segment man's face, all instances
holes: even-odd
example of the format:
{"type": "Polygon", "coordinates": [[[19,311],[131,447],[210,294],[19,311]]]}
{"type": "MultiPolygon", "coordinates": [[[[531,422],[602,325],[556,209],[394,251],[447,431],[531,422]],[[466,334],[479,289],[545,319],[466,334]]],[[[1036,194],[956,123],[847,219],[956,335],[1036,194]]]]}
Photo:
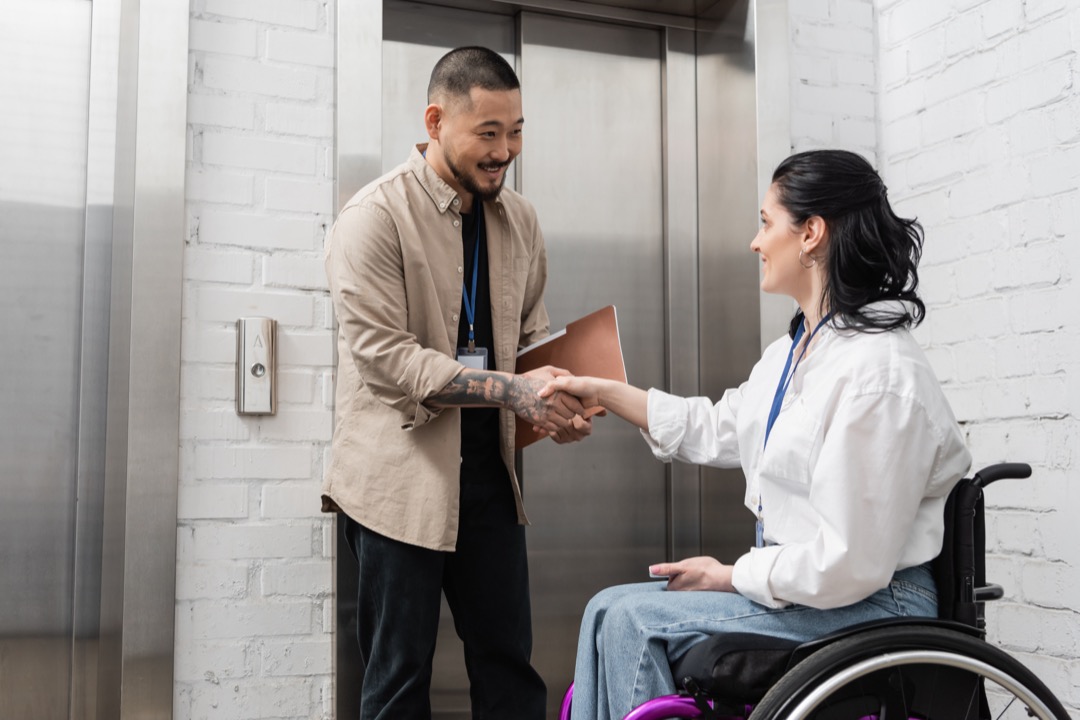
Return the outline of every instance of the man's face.
{"type": "Polygon", "coordinates": [[[481,200],[493,199],[499,194],[505,181],[507,166],[521,152],[523,119],[520,90],[491,91],[473,87],[468,102],[463,97],[445,105],[440,128],[439,140],[447,167],[462,190],[481,200]]]}

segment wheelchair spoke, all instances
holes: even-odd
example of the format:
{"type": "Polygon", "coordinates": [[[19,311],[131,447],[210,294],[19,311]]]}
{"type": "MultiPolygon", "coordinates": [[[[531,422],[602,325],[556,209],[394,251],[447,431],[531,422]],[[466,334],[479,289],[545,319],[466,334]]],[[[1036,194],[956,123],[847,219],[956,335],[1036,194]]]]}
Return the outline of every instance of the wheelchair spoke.
{"type": "MultiPolygon", "coordinates": [[[[1004,717],[1007,711],[1013,704],[1017,700],[1014,696],[1003,709],[1001,713],[996,716],[998,720],[1004,717]]],[[[1026,714],[1030,715],[1030,712],[1026,713],[1026,714]]]]}

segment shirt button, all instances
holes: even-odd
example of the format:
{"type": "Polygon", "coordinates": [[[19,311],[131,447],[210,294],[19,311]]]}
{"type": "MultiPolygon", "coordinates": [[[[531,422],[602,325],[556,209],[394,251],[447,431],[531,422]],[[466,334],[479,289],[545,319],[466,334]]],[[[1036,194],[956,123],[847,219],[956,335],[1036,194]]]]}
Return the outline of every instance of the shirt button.
{"type": "Polygon", "coordinates": [[[457,320],[458,322],[459,315],[455,313],[455,314],[452,315],[452,320],[456,322],[457,320]]]}
{"type": "Polygon", "coordinates": [[[454,227],[458,227],[460,226],[460,222],[458,220],[454,220],[453,223],[454,227]]]}
{"type": "Polygon", "coordinates": [[[457,270],[459,274],[462,274],[463,272],[463,268],[462,266],[458,266],[457,270]]]}
{"type": "Polygon", "coordinates": [[[453,201],[453,205],[457,206],[458,205],[460,204],[460,200],[457,198],[456,197],[453,201]]]}

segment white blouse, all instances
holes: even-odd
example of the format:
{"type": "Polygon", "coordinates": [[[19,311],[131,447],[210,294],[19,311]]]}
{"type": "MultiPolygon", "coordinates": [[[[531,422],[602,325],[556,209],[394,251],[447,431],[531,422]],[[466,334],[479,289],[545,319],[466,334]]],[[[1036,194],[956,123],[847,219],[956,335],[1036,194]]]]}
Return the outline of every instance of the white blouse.
{"type": "Polygon", "coordinates": [[[861,600],[887,585],[895,571],[933,560],[942,545],[944,502],[953,485],[970,469],[971,458],[958,425],[924,353],[907,330],[863,333],[823,326],[792,379],[765,450],[764,441],[768,414],[792,342],[786,335],[770,345],[741,387],[727,391],[718,404],[706,398],[679,398],[652,388],[648,396],[649,433],[642,432],[657,458],[727,468],[742,467],[747,481],[745,505],[758,515],[759,495],[766,547],[752,548],[734,563],[733,584],[740,594],[766,606],[781,607],[794,603],[820,608],[841,607],[861,600]]]}

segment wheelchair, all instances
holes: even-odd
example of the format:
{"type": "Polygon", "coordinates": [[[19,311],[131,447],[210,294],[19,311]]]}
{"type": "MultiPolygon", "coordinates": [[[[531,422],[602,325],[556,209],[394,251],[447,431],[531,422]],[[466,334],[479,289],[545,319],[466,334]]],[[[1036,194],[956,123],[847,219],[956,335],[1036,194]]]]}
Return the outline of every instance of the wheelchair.
{"type": "MultiPolygon", "coordinates": [[[[674,718],[721,720],[985,720],[989,718],[1038,718],[1042,720],[1069,720],[1069,714],[1039,678],[1013,657],[985,641],[985,602],[1003,597],[1002,587],[985,583],[985,542],[983,488],[1000,479],[1029,477],[1032,469],[1024,463],[994,464],[959,482],[946,500],[944,548],[932,564],[939,597],[939,618],[902,618],[858,624],[804,644],[745,632],[715,635],[695,645],[671,667],[680,692],[648,701],[627,714],[623,720],[662,720],[674,718]]],[[[570,684],[560,710],[560,720],[569,720],[573,688],[570,684]]]]}

